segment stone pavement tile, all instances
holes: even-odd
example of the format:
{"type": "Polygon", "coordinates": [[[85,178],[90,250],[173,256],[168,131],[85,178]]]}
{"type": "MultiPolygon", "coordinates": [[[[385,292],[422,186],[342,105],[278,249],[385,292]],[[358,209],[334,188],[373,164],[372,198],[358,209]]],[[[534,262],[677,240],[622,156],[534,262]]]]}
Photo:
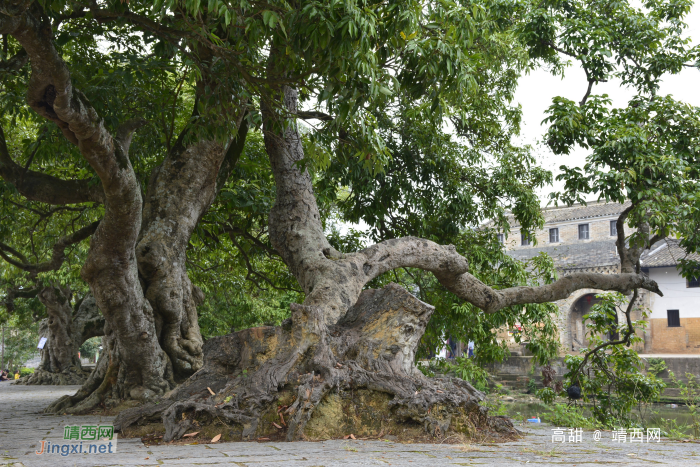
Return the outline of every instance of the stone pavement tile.
{"type": "Polygon", "coordinates": [[[232,466],[267,467],[405,466],[416,467],[431,467],[459,465],[497,467],[555,465],[585,467],[607,464],[618,466],[671,465],[675,467],[700,466],[700,443],[679,443],[663,440],[659,443],[631,444],[612,443],[610,432],[604,433],[602,441],[594,442],[591,432],[585,432],[583,443],[552,443],[552,428],[544,425],[520,427],[527,433],[523,440],[501,444],[475,444],[467,446],[432,444],[420,444],[408,445],[385,441],[333,440],[322,442],[275,443],[234,443],[164,446],[145,446],[137,439],[119,440],[117,454],[100,456],[76,455],[63,457],[54,455],[37,456],[34,451],[41,440],[62,439],[64,425],[109,424],[113,418],[97,416],[48,416],[40,413],[44,407],[62,395],[74,393],[79,387],[26,386],[0,385],[0,409],[4,415],[11,411],[12,417],[0,417],[0,467],[14,464],[18,467],[106,466],[105,467],[167,465],[179,467],[198,465],[208,467],[232,466]]]}

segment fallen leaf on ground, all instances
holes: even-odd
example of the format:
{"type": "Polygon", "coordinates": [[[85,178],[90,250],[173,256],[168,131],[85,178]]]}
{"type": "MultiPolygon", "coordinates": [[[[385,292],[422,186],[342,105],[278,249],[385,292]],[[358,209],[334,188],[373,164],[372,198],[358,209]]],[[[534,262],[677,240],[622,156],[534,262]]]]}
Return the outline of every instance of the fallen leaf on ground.
{"type": "Polygon", "coordinates": [[[184,437],[192,437],[198,434],[200,432],[193,432],[191,433],[189,433],[182,436],[184,437]]]}
{"type": "Polygon", "coordinates": [[[351,439],[355,440],[357,438],[352,434],[349,435],[351,439]]]}
{"type": "Polygon", "coordinates": [[[274,422],[271,423],[277,428],[280,429],[283,427],[274,422]]]}
{"type": "Polygon", "coordinates": [[[219,441],[222,435],[220,434],[216,435],[213,439],[212,437],[211,443],[215,443],[219,441]]]}
{"type": "Polygon", "coordinates": [[[207,387],[207,388],[211,395],[215,395],[214,391],[209,387],[207,387]]]}

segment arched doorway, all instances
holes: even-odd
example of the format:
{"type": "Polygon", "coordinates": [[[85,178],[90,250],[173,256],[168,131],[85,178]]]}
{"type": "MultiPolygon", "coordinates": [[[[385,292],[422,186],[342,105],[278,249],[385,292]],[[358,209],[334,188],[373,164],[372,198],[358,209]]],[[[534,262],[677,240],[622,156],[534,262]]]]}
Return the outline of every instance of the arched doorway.
{"type": "Polygon", "coordinates": [[[570,308],[569,321],[568,326],[571,339],[571,350],[574,351],[580,348],[587,347],[588,343],[584,318],[590,311],[593,305],[602,301],[597,298],[595,293],[590,293],[580,297],[570,308]]]}

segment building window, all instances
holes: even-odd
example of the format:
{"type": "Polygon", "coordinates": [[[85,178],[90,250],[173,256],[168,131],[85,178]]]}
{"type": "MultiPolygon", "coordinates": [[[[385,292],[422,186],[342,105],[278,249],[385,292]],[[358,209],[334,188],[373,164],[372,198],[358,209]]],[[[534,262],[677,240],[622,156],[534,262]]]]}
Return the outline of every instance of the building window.
{"type": "Polygon", "coordinates": [[[698,277],[691,279],[687,279],[687,288],[696,288],[700,287],[700,277],[698,277]]]}
{"type": "Polygon", "coordinates": [[[615,220],[611,221],[610,222],[610,236],[617,236],[617,221],[615,220]]]}
{"type": "Polygon", "coordinates": [[[589,224],[581,224],[578,226],[579,240],[585,240],[589,239],[589,224]]]}
{"type": "Polygon", "coordinates": [[[497,233],[497,237],[500,244],[504,244],[505,242],[504,234],[503,233],[499,233],[498,235],[497,233]]]}
{"type": "Polygon", "coordinates": [[[553,228],[549,229],[549,242],[552,243],[558,243],[559,241],[559,229],[557,228],[553,228]]]}
{"type": "Polygon", "coordinates": [[[521,232],[521,244],[522,246],[526,246],[530,245],[530,235],[526,232],[521,232]]]}
{"type": "Polygon", "coordinates": [[[668,327],[680,327],[679,310],[667,310],[668,323],[668,327]]]}

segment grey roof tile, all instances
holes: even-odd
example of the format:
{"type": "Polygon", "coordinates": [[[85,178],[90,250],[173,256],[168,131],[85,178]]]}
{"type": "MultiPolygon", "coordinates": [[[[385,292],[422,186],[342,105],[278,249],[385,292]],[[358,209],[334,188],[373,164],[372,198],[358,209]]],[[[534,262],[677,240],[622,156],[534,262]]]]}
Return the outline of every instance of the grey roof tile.
{"type": "Polygon", "coordinates": [[[695,253],[687,255],[684,249],[679,244],[679,240],[670,238],[667,238],[656,243],[648,250],[643,253],[640,259],[642,267],[648,268],[661,267],[679,266],[679,260],[684,259],[700,261],[700,254],[695,253]]]}
{"type": "Polygon", "coordinates": [[[574,269],[616,265],[620,263],[614,240],[606,240],[604,241],[596,241],[567,244],[548,245],[541,247],[524,248],[505,252],[512,257],[524,261],[532,258],[542,252],[549,254],[554,259],[554,264],[557,269],[574,269]]]}
{"type": "MultiPolygon", "coordinates": [[[[616,203],[592,202],[585,206],[581,205],[576,205],[568,207],[550,207],[542,209],[545,220],[545,224],[558,223],[573,220],[612,216],[618,215],[631,204],[628,200],[624,204],[616,203]]],[[[511,216],[511,224],[514,228],[519,226],[511,216]]]]}

